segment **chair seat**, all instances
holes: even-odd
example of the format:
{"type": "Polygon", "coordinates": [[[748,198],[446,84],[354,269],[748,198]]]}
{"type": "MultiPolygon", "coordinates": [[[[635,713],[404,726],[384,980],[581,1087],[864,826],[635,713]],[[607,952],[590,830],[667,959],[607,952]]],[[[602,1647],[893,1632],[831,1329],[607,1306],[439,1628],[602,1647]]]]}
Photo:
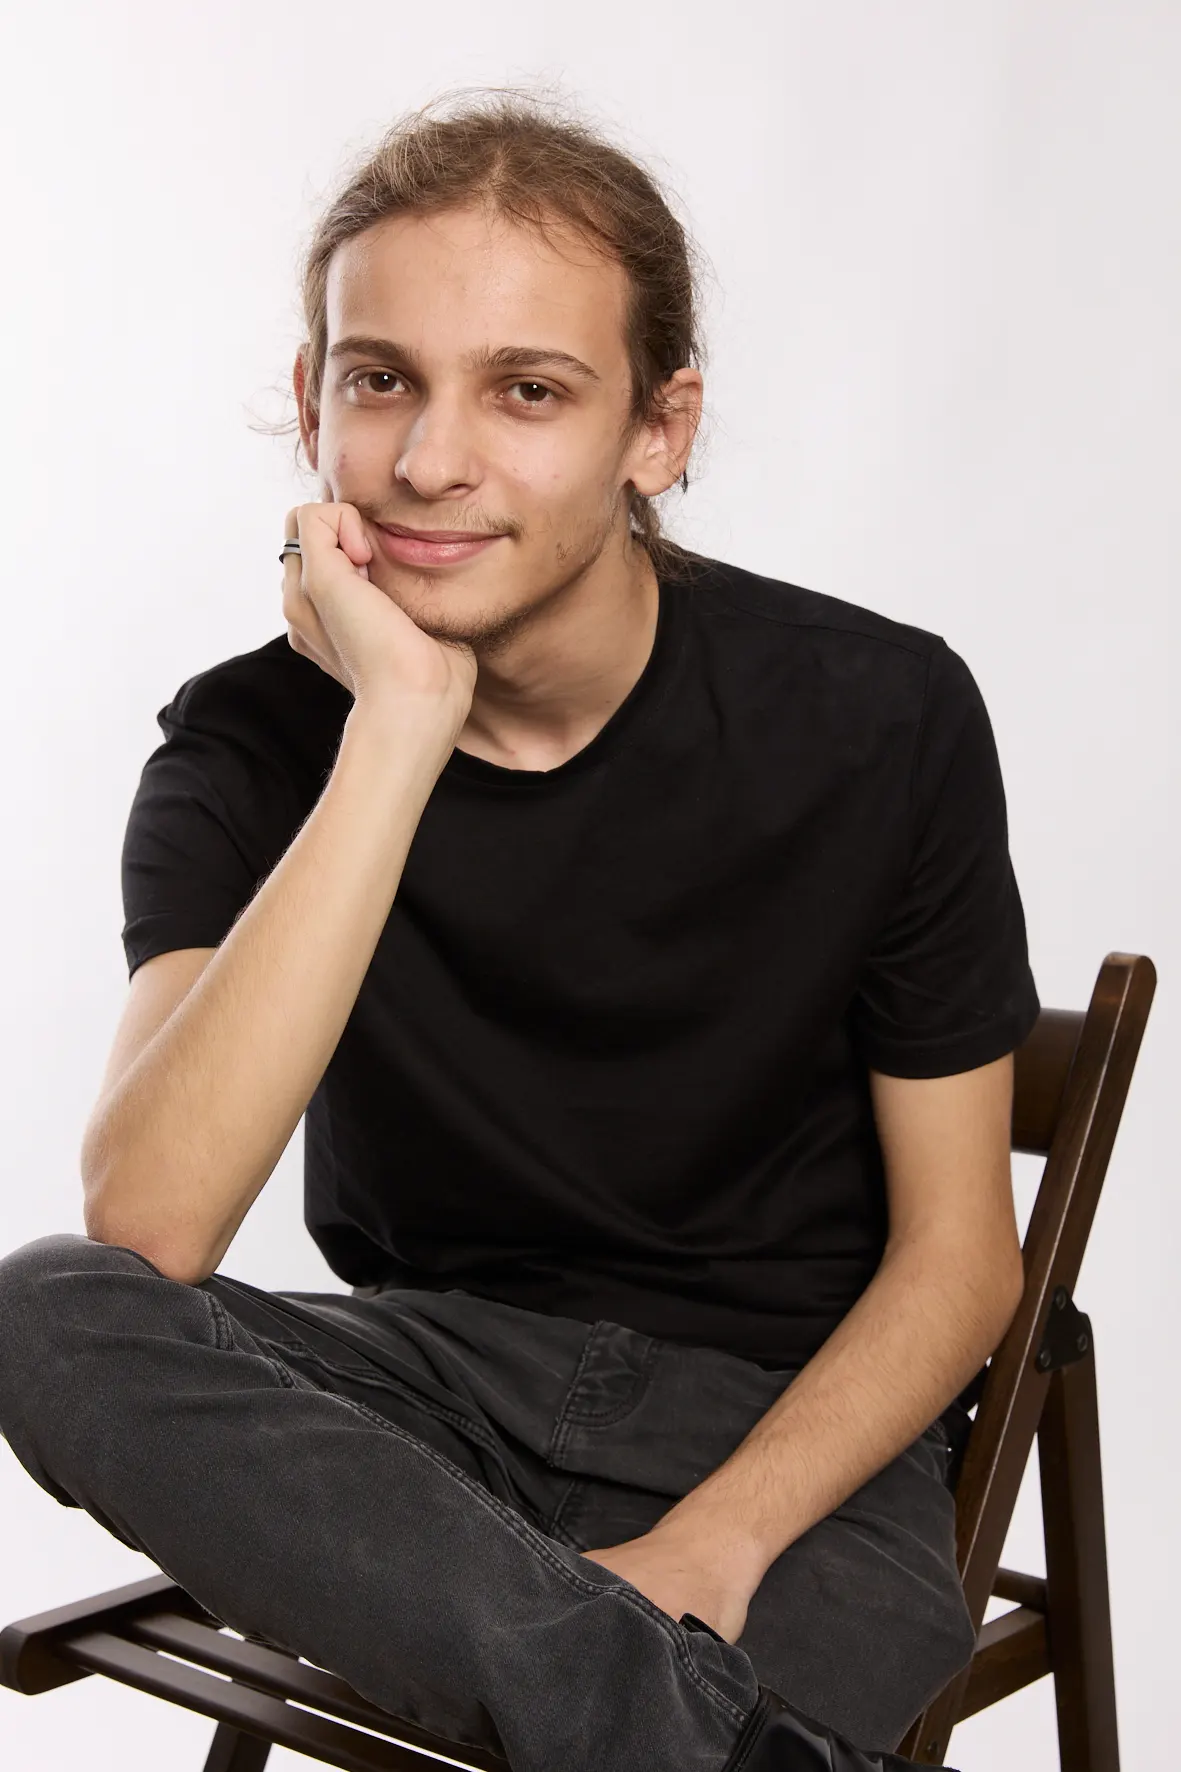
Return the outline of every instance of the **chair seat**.
{"type": "MultiPolygon", "coordinates": [[[[354,1772],[422,1772],[422,1748],[483,1772],[506,1772],[507,1762],[490,1752],[438,1737],[373,1705],[337,1676],[280,1649],[233,1634],[163,1574],[12,1624],[0,1636],[0,1683],[31,1696],[96,1672],[257,1736],[354,1772]]],[[[1046,1629],[1044,1580],[1001,1569],[994,1587],[997,1597],[1019,1601],[1013,1609],[983,1625],[961,1716],[972,1715],[1051,1671],[1046,1629]]]]}
{"type": "Polygon", "coordinates": [[[422,1749],[484,1772],[506,1772],[507,1762],[492,1752],[435,1736],[372,1705],[339,1677],[286,1652],[235,1636],[166,1576],[157,1576],[12,1624],[0,1634],[0,1683],[30,1696],[96,1672],[347,1772],[423,1772],[422,1749]]]}

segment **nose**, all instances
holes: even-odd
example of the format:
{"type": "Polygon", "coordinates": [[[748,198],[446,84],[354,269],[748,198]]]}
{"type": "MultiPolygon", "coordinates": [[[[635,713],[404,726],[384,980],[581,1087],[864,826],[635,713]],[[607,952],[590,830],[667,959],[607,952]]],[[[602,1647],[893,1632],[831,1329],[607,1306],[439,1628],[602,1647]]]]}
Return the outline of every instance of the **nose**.
{"type": "Polygon", "coordinates": [[[471,421],[465,419],[458,402],[433,397],[422,404],[405,439],[395,467],[395,478],[410,486],[423,499],[440,499],[469,491],[479,483],[480,473],[473,446],[471,421]]]}

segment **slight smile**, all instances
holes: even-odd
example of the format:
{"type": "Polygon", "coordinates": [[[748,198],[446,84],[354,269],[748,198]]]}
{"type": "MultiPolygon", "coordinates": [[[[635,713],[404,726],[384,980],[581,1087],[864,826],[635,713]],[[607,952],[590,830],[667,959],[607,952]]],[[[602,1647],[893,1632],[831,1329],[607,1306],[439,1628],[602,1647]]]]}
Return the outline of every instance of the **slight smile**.
{"type": "Polygon", "coordinates": [[[379,546],[388,559],[396,563],[420,566],[440,566],[467,561],[503,538],[499,534],[474,535],[469,532],[417,530],[395,525],[376,525],[379,546]]]}

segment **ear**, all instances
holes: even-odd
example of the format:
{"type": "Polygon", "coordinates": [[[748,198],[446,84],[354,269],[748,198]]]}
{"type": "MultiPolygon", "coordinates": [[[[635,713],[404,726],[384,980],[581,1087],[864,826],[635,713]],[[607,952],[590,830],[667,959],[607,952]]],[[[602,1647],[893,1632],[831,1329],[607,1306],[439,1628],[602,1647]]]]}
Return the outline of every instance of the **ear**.
{"type": "Polygon", "coordinates": [[[305,344],[299,347],[293,368],[293,384],[298,410],[300,434],[304,450],[313,471],[317,470],[319,414],[310,404],[308,395],[305,354],[309,347],[305,344]]]}
{"type": "Polygon", "coordinates": [[[684,473],[701,417],[704,380],[698,370],[683,366],[656,393],[653,417],[642,424],[626,461],[627,477],[638,492],[647,497],[657,496],[678,481],[684,473]]]}

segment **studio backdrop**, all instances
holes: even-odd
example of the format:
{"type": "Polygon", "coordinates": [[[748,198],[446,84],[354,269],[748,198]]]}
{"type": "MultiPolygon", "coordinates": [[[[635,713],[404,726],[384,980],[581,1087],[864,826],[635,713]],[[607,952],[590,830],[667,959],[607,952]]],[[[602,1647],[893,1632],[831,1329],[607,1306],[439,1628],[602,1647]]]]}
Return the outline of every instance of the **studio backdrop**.
{"type": "MultiPolygon", "coordinates": [[[[1176,1750],[1173,1596],[1178,1585],[1175,1281],[1180,1252],[1174,1105],[1178,1070],[1176,710],[1181,370],[1181,15],[1174,2],[858,0],[562,6],[538,0],[403,9],[367,0],[46,2],[9,18],[1,169],[7,250],[3,300],[3,815],[0,1247],[81,1225],[78,1148],[125,992],[118,862],[126,813],[162,707],[189,675],[282,633],[276,543],[287,508],[318,494],[265,424],[291,415],[283,395],[298,342],[298,252],[341,167],[405,109],[455,86],[510,84],[559,91],[648,163],[673,193],[707,257],[707,423],[686,494],[671,497],[669,526],[693,548],[935,630],[966,658],[981,686],[997,732],[1035,976],[1045,1005],[1082,1007],[1108,949],[1150,953],[1161,984],[1077,1297],[1096,1323],[1118,1685],[1125,1765],[1165,1766],[1176,1750]]],[[[113,1684],[90,1679],[34,1702],[0,1690],[0,1760],[14,1772],[200,1767],[210,1725],[113,1684]]],[[[146,1562],[35,1486],[0,1443],[0,1623],[149,1573],[146,1562]]],[[[266,1287],[339,1289],[302,1228],[298,1134],[235,1241],[225,1270],[266,1287]]],[[[968,1772],[1056,1767],[1052,1691],[1045,1681],[959,1730],[951,1758],[968,1772]]],[[[1035,1569],[1042,1555],[1032,1481],[1019,1509],[1008,1560],[1035,1569]]],[[[1023,1162],[1015,1175],[1024,1215],[1035,1176],[1023,1162]]]]}

